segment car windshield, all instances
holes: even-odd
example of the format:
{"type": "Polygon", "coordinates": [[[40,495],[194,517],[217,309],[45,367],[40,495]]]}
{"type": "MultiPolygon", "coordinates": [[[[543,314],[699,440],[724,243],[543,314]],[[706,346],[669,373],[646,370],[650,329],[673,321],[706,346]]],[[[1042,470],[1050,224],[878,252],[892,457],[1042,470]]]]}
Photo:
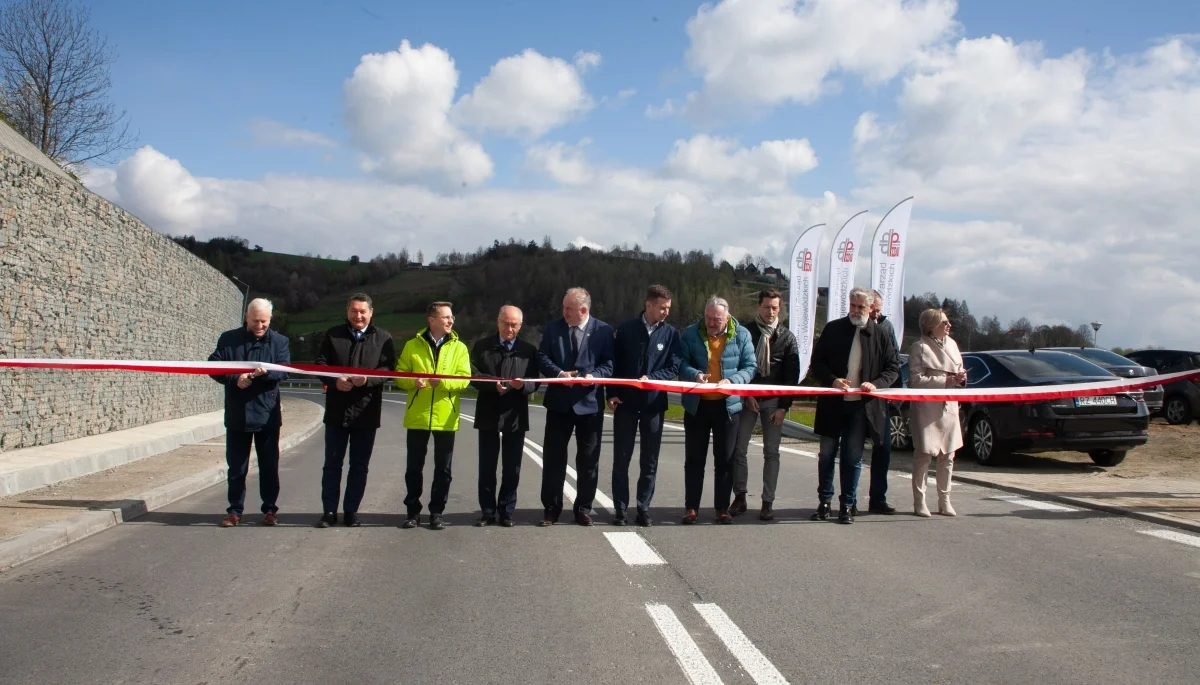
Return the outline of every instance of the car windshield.
{"type": "Polygon", "coordinates": [[[1088,361],[1070,354],[1049,352],[1041,352],[1019,355],[995,355],[996,360],[1020,379],[1027,380],[1042,378],[1083,377],[1112,376],[1106,370],[1088,361]]]}
{"type": "Polygon", "coordinates": [[[1132,360],[1107,350],[1096,348],[1082,348],[1071,350],[1072,353],[1085,357],[1089,360],[1105,365],[1116,366],[1130,366],[1136,364],[1132,360]]]}

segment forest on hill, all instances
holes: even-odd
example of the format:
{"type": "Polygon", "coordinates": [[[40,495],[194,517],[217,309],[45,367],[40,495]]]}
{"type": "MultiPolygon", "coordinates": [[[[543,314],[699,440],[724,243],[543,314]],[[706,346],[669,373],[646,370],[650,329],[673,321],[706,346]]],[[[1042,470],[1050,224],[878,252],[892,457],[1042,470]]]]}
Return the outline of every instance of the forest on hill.
{"type": "MultiPolygon", "coordinates": [[[[291,338],[297,360],[313,358],[324,330],[343,321],[346,297],[361,290],[373,297],[376,323],[402,339],[424,326],[424,310],[431,300],[454,301],[459,335],[469,340],[492,331],[497,310],[506,303],[523,308],[526,324],[522,336],[538,342],[542,325],[560,315],[562,294],[567,287],[582,286],[592,294],[594,315],[615,325],[640,313],[646,288],[654,282],[667,286],[675,295],[670,322],[681,328],[699,320],[707,297],[716,294],[729,299],[734,315],[741,320],[752,316],[758,290],[774,287],[786,295],[787,279],[764,259],[747,256],[736,265],[714,261],[711,251],[650,253],[637,246],[596,250],[572,245],[557,250],[549,240],[496,242],[469,253],[455,252],[439,254],[427,265],[419,253],[414,262],[406,250],[361,261],[356,255],[347,260],[269,252],[238,237],[216,238],[204,242],[185,235],[174,240],[247,289],[249,297],[266,297],[276,304],[275,328],[291,338]]],[[[966,301],[925,293],[905,298],[905,347],[917,336],[920,312],[934,306],[944,309],[953,323],[952,335],[963,350],[1089,345],[1093,337],[1089,325],[1034,325],[1024,316],[1003,325],[996,316],[975,317],[966,301]]],[[[818,332],[825,320],[823,299],[817,311],[818,332]]]]}

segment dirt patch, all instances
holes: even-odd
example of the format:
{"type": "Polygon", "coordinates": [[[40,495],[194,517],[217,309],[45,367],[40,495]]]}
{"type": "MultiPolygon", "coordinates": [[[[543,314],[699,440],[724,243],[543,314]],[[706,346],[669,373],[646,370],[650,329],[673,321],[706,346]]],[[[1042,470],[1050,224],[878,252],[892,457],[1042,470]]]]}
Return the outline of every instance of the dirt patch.
{"type": "MultiPolygon", "coordinates": [[[[1195,423],[1185,426],[1167,424],[1164,420],[1156,419],[1150,424],[1150,439],[1146,444],[1130,451],[1123,462],[1115,467],[1099,469],[1105,477],[1130,479],[1150,477],[1200,481],[1200,424],[1195,423]]],[[[1015,455],[1009,465],[1020,466],[1023,461],[1035,466],[1037,462],[1055,461],[1066,468],[1095,467],[1088,455],[1074,452],[1053,452],[1034,455],[1015,455]]]]}

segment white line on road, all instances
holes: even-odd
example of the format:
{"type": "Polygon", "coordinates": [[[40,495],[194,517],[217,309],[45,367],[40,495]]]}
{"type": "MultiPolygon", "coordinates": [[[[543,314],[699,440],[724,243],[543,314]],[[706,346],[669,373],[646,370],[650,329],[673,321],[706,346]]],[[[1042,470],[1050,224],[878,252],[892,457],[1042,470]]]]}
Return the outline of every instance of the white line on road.
{"type": "Polygon", "coordinates": [[[605,536],[614,549],[628,565],[661,565],[666,563],[664,559],[654,551],[644,539],[636,532],[605,532],[605,536]]]}
{"type": "MultiPolygon", "coordinates": [[[[779,450],[783,452],[805,456],[813,458],[817,458],[817,454],[810,452],[787,447],[785,446],[780,446],[779,450]]],[[[750,444],[757,446],[763,446],[762,442],[751,440],[750,444]]]]}
{"type": "Polygon", "coordinates": [[[648,613],[666,642],[688,680],[693,685],[722,685],[723,682],[691,636],[670,607],[662,604],[645,604],[648,613]]]}
{"type": "Polygon", "coordinates": [[[1030,508],[1047,511],[1062,512],[1078,512],[1080,509],[1048,502],[1013,496],[993,496],[990,499],[1006,502],[1030,508]]]}
{"type": "Polygon", "coordinates": [[[736,657],[743,668],[758,685],[789,685],[784,677],[718,605],[697,603],[693,605],[732,654],[736,657]]]}
{"type": "Polygon", "coordinates": [[[1138,531],[1140,533],[1191,546],[1200,548],[1200,536],[1191,535],[1175,531],[1165,530],[1156,530],[1148,529],[1138,531]]]}

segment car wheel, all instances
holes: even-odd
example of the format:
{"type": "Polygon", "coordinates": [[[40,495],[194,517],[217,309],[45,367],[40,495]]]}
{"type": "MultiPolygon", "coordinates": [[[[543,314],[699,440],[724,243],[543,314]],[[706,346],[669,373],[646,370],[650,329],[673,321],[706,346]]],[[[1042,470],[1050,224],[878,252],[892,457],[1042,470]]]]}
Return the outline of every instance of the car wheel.
{"type": "Polygon", "coordinates": [[[890,410],[889,415],[890,443],[893,450],[902,451],[912,450],[913,445],[908,419],[898,410],[890,410]]]}
{"type": "Polygon", "coordinates": [[[1094,463],[1100,466],[1111,467],[1120,464],[1126,457],[1128,451],[1122,450],[1097,450],[1089,452],[1090,457],[1094,463]]]}
{"type": "Polygon", "coordinates": [[[1181,396],[1173,396],[1166,399],[1163,406],[1162,414],[1167,421],[1173,425],[1184,425],[1189,424],[1192,420],[1192,413],[1191,408],[1186,398],[1181,396]]]}
{"type": "Polygon", "coordinates": [[[995,428],[989,417],[985,415],[980,415],[971,422],[967,442],[972,454],[978,463],[982,465],[996,465],[1002,457],[1002,450],[997,439],[995,428]]]}

